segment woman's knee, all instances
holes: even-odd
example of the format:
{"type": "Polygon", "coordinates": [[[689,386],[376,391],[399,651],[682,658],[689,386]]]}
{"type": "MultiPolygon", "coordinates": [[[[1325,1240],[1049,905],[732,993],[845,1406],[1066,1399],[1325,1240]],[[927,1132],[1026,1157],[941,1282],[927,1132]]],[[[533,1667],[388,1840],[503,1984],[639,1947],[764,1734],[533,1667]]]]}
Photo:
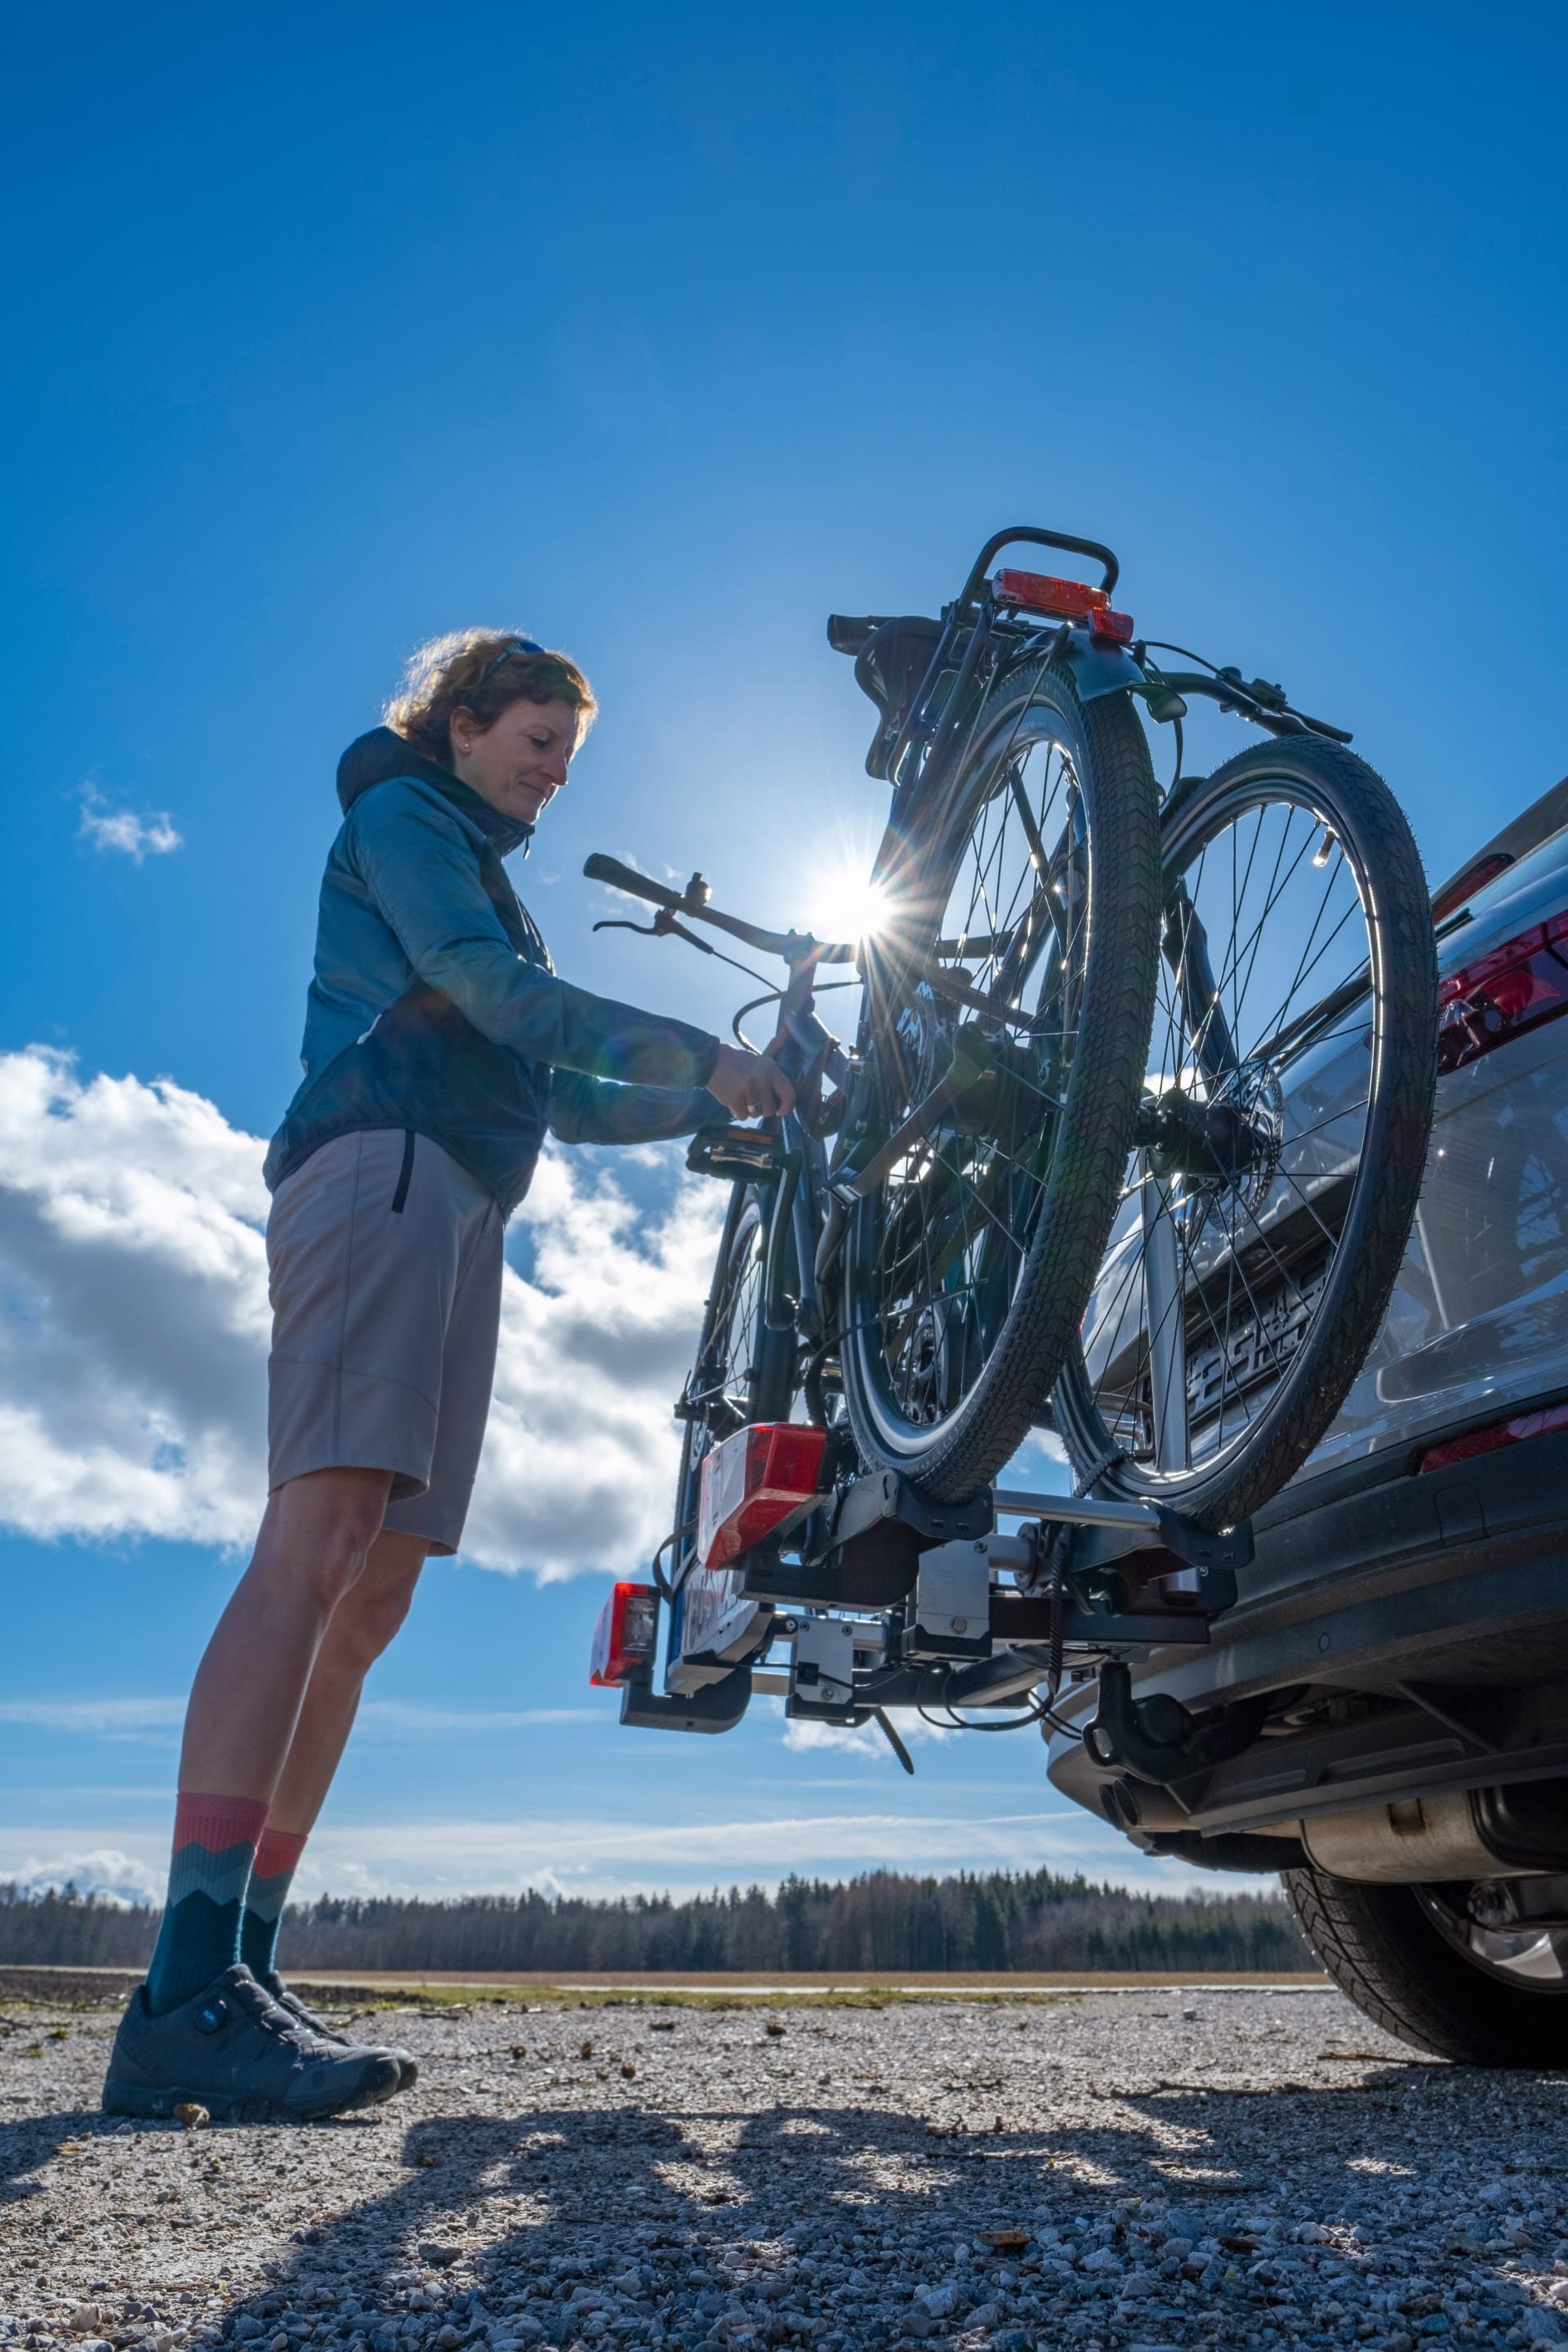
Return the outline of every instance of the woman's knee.
{"type": "Polygon", "coordinates": [[[372,1549],[363,1573],[344,1594],[334,1612],[331,1632],[331,1648],[362,1671],[368,1669],[392,1642],[406,1619],[426,1554],[425,1540],[405,1535],[383,1532],[372,1549]]]}
{"type": "Polygon", "coordinates": [[[340,1648],[346,1663],[362,1671],[367,1671],[390,1645],[406,1620],[413,1591],[394,1594],[380,1593],[362,1600],[357,1590],[349,1593],[335,1613],[331,1631],[334,1648],[340,1648]]]}
{"type": "Polygon", "coordinates": [[[319,1607],[331,1614],[358,1582],[381,1529],[391,1482],[388,1473],[336,1470],[312,1474],[289,1482],[272,1496],[257,1555],[257,1567],[305,1588],[319,1607]]]}

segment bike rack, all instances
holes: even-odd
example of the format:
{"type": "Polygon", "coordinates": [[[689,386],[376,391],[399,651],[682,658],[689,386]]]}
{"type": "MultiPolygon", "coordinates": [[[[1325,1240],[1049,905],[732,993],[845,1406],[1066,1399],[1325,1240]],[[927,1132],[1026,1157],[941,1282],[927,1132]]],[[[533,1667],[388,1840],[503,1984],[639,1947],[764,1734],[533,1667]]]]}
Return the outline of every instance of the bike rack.
{"type": "Polygon", "coordinates": [[[648,1680],[623,1685],[621,1722],[640,1727],[716,1732],[738,1724],[753,1693],[784,1696],[789,1716],[850,1725],[888,1708],[932,1703],[976,1707],[1013,1701],[1065,1665],[1079,1670],[1154,1646],[1206,1646],[1211,1621],[1235,1603],[1238,1572],[1254,1556],[1249,1521],[1214,1534],[1163,1505],[992,1487],[957,1506],[932,1497],[897,1473],[870,1472],[839,1487],[792,1534],[754,1546],[724,1571],[740,1630],[727,1653],[683,1653],[670,1663],[686,1685],[656,1692],[648,1680]],[[760,1662],[781,1636],[792,1645],[788,1668],[760,1662]],[[1001,1532],[998,1520],[1022,1522],[1016,1533],[1001,1532]]]}

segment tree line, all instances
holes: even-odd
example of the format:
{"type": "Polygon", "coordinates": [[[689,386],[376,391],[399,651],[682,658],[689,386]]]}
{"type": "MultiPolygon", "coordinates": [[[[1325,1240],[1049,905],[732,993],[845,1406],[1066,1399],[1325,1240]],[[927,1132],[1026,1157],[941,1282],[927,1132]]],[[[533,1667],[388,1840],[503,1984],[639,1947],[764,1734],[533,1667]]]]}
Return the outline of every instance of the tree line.
{"type": "MultiPolygon", "coordinates": [[[[789,1877],[774,1891],[755,1887],[692,1895],[590,1898],[537,1892],[437,1898],[328,1895],[288,1907],[281,1943],[282,1963],[291,1970],[702,1971],[1295,1970],[1313,1963],[1281,1897],[1247,1893],[1144,1894],[1043,1870],[933,1877],[875,1871],[844,1883],[789,1877]]],[[[34,1890],[0,1884],[0,1964],[142,1966],[151,1954],[161,1914],[78,1889],[34,1890]]]]}

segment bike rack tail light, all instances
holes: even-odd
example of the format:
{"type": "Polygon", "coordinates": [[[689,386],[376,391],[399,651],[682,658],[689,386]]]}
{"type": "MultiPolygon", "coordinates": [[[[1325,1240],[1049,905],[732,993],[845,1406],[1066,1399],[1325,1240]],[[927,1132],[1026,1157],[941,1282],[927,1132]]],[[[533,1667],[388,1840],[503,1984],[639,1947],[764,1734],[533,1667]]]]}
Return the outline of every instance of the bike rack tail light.
{"type": "Polygon", "coordinates": [[[637,1582],[616,1582],[600,1614],[592,1639],[590,1682],[593,1686],[613,1687],[647,1679],[652,1669],[656,1654],[658,1596],[655,1587],[637,1582]]]}
{"type": "Polygon", "coordinates": [[[1111,608],[1107,592],[1068,579],[1004,568],[994,575],[994,591],[997,603],[1088,625],[1092,634],[1124,644],[1131,641],[1135,630],[1131,615],[1111,608]]]}
{"type": "Polygon", "coordinates": [[[1568,1013],[1568,912],[1567,908],[1478,958],[1443,980],[1439,987],[1438,1068],[1444,1075],[1477,1059],[1517,1035],[1568,1013]]]}
{"type": "Polygon", "coordinates": [[[827,1438],[825,1428],[803,1423],[754,1423],[735,1432],[710,1452],[702,1461],[696,1559],[702,1569],[721,1569],[748,1548],[803,1516],[817,1500],[827,1438]]]}

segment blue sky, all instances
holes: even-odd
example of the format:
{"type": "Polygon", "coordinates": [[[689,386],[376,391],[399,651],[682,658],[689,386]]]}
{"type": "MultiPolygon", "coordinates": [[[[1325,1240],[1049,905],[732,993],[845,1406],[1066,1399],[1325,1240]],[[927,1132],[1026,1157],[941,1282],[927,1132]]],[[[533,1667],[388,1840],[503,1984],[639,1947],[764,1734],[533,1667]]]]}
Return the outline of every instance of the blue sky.
{"type": "MultiPolygon", "coordinates": [[[[1111,541],[1139,625],[1268,676],[1345,726],[1405,797],[1435,879],[1566,765],[1560,706],[1564,384],[1563,30],[1557,11],[1428,7],[963,12],[931,6],[428,11],[392,5],[33,15],[12,30],[1,159],[9,226],[0,410],[8,465],[6,984],[0,1016],[0,1515],[7,1635],[0,1672],[0,1872],[79,1865],[119,1884],[153,1884],[165,1838],[178,1704],[257,1500],[260,1391],[257,1150],[291,1090],[334,764],[423,635],[474,620],[523,625],[584,662],[605,713],[520,880],[571,976],[718,1025],[741,984],[696,957],[588,927],[608,906],[578,875],[593,847],[710,881],[761,919],[830,921],[883,807],[861,765],[871,714],[822,635],[827,609],[934,610],[998,524],[1036,520],[1111,541]]],[[[470,1559],[435,1568],[332,1801],[306,1884],[682,1884],[888,1864],[1069,1860],[1137,1874],[1136,1857],[1050,1796],[1037,1740],[927,1741],[912,1784],[872,1748],[789,1746],[771,1708],[723,1744],[618,1734],[583,1666],[605,1567],[624,1567],[665,1507],[671,1396],[698,1297],[708,1203],[680,1187],[678,1161],[577,1154],[518,1223],[494,1451],[470,1559]]]]}

